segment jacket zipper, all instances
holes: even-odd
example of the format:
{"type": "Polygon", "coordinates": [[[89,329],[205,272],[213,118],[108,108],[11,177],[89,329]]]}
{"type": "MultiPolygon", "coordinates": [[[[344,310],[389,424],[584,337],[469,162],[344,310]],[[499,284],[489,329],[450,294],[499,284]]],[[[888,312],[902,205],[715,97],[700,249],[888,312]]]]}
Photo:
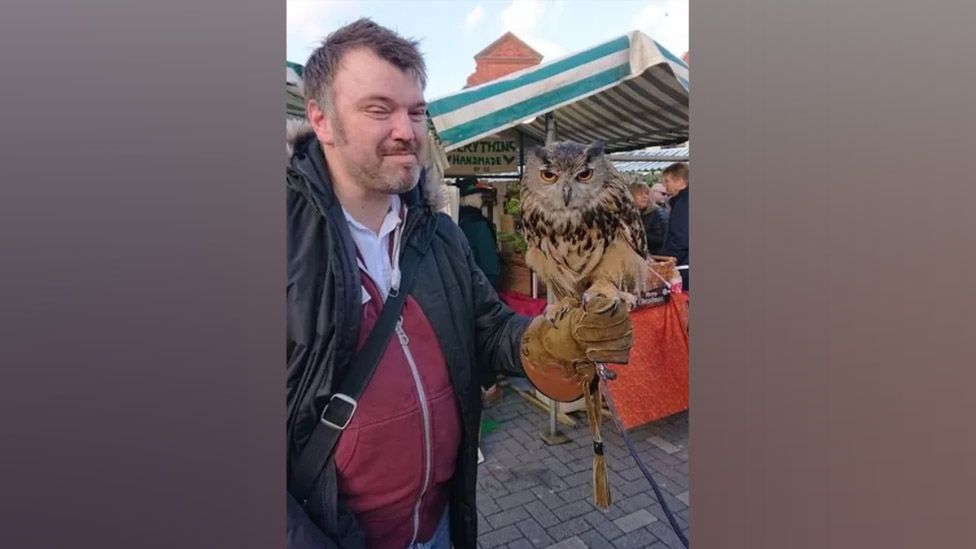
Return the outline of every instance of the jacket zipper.
{"type": "Polygon", "coordinates": [[[420,508],[430,482],[432,456],[430,426],[430,414],[426,396],[416,363],[409,347],[409,339],[402,327],[403,318],[402,316],[397,321],[396,330],[403,350],[413,377],[419,398],[422,417],[424,446],[424,474],[421,489],[414,507],[413,516],[413,535],[408,546],[414,544],[419,533],[420,519],[420,508]]]}

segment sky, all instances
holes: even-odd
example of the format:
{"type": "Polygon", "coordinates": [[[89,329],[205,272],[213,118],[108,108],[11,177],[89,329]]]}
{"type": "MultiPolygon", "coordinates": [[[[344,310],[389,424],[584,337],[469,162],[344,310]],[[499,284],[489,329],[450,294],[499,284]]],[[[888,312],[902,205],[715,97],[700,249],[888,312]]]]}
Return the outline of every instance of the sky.
{"type": "Polygon", "coordinates": [[[428,83],[425,95],[428,101],[462,89],[468,76],[475,71],[474,56],[507,31],[511,31],[544,56],[544,63],[639,29],[678,56],[689,50],[689,19],[688,0],[394,0],[287,0],[287,60],[303,64],[325,36],[334,30],[364,15],[408,38],[418,39],[427,63],[428,83]]]}

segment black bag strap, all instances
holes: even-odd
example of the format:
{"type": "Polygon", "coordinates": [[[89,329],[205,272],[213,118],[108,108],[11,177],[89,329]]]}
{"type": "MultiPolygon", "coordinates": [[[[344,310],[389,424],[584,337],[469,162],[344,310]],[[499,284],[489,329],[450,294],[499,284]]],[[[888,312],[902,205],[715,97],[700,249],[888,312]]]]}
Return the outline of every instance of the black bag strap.
{"type": "Polygon", "coordinates": [[[304,504],[309,493],[316,484],[343,430],[348,426],[357,407],[358,401],[375,371],[387,347],[387,343],[396,325],[400,320],[402,310],[416,276],[423,253],[427,249],[428,237],[420,249],[410,246],[406,247],[401,263],[402,278],[398,290],[389,294],[378,318],[362,347],[352,358],[346,375],[341,381],[323,410],[310,439],[292,464],[289,476],[288,488],[293,497],[304,504]]]}

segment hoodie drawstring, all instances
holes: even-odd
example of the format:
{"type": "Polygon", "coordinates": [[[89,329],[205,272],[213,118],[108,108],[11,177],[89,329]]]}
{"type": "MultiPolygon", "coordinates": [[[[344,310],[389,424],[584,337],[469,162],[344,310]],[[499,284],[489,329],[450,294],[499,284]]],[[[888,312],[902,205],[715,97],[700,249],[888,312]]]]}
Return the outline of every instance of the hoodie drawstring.
{"type": "Polygon", "coordinates": [[[393,247],[391,261],[392,266],[390,288],[389,296],[394,296],[398,295],[399,286],[401,281],[400,260],[400,254],[402,242],[402,236],[404,227],[406,223],[406,208],[401,206],[401,221],[394,230],[393,239],[393,247]]]}

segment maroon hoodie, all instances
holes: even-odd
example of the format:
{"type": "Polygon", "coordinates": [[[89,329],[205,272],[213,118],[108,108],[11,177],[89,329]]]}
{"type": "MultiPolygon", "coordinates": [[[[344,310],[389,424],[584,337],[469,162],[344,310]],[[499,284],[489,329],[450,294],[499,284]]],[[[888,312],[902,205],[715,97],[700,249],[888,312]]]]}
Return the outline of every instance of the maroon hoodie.
{"type": "MultiPolygon", "coordinates": [[[[408,296],[402,314],[402,320],[388,342],[386,350],[370,382],[359,400],[355,415],[340,437],[335,452],[339,494],[356,516],[371,548],[402,549],[414,542],[424,542],[431,538],[448,502],[448,484],[455,470],[461,436],[460,416],[444,357],[432,328],[416,301],[408,296]]],[[[360,273],[364,289],[371,297],[363,306],[358,345],[362,347],[384,304],[376,286],[361,269],[360,273]]]]}

